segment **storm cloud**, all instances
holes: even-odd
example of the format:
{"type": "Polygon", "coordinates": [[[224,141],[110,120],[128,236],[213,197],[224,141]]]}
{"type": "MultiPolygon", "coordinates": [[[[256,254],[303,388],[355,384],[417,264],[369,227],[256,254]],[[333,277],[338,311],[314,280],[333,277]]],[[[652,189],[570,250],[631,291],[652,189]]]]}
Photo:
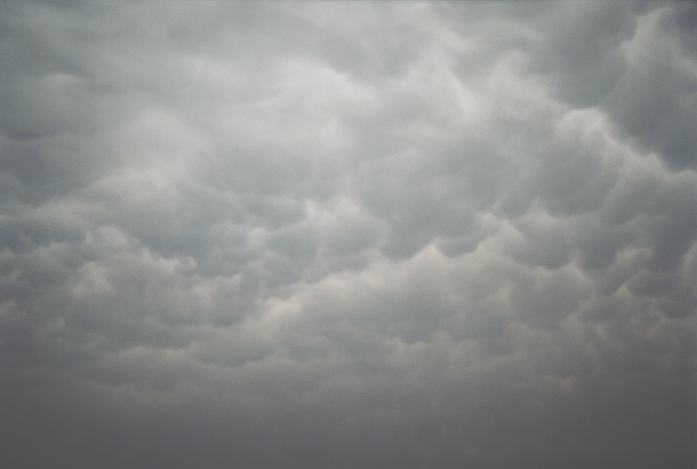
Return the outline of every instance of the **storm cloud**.
{"type": "Polygon", "coordinates": [[[610,2],[457,3],[367,2],[327,3],[268,2],[7,2],[0,4],[0,463],[8,468],[419,468],[694,468],[697,461],[695,377],[697,286],[697,11],[693,3],[610,2]]]}

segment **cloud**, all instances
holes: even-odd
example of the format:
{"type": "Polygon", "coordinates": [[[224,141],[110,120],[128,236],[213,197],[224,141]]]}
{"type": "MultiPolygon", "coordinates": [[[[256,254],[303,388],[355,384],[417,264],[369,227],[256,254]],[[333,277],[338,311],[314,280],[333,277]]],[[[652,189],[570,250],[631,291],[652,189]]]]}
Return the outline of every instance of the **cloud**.
{"type": "Polygon", "coordinates": [[[695,460],[695,311],[697,307],[697,230],[694,120],[695,66],[691,30],[694,8],[685,4],[291,4],[145,3],[141,5],[8,3],[0,9],[0,97],[7,110],[0,117],[0,338],[2,459],[8,467],[373,467],[693,467],[695,460]]]}

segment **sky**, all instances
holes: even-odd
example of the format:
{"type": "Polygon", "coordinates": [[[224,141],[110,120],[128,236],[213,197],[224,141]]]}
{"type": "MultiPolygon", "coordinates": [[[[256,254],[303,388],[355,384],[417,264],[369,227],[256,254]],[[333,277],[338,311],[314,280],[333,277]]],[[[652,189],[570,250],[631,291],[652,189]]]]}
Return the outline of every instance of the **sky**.
{"type": "Polygon", "coordinates": [[[693,469],[697,462],[697,241],[697,8],[694,3],[608,2],[155,2],[7,1],[0,3],[0,464],[11,469],[224,469],[465,469],[656,469],[693,469]]]}

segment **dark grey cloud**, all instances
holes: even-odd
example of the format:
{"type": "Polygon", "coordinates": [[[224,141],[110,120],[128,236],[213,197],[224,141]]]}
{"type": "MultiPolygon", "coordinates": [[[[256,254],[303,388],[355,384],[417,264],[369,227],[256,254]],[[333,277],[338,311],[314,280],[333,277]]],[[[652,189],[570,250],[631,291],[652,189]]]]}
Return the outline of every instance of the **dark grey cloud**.
{"type": "Polygon", "coordinates": [[[0,463],[12,468],[286,467],[693,468],[696,460],[695,324],[697,272],[696,69],[693,27],[696,9],[689,3],[316,3],[147,2],[139,5],[75,2],[5,2],[0,8],[0,304],[0,463]]]}

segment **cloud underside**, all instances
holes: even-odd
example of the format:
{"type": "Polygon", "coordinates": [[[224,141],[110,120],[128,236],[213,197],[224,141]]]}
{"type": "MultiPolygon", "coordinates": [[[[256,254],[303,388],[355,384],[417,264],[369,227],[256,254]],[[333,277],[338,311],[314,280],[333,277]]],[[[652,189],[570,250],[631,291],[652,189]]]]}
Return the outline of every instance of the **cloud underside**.
{"type": "Polygon", "coordinates": [[[693,468],[695,463],[695,311],[697,307],[697,40],[697,9],[690,3],[292,3],[147,2],[139,5],[5,2],[0,8],[0,315],[0,461],[12,468],[463,468],[693,468]]]}

